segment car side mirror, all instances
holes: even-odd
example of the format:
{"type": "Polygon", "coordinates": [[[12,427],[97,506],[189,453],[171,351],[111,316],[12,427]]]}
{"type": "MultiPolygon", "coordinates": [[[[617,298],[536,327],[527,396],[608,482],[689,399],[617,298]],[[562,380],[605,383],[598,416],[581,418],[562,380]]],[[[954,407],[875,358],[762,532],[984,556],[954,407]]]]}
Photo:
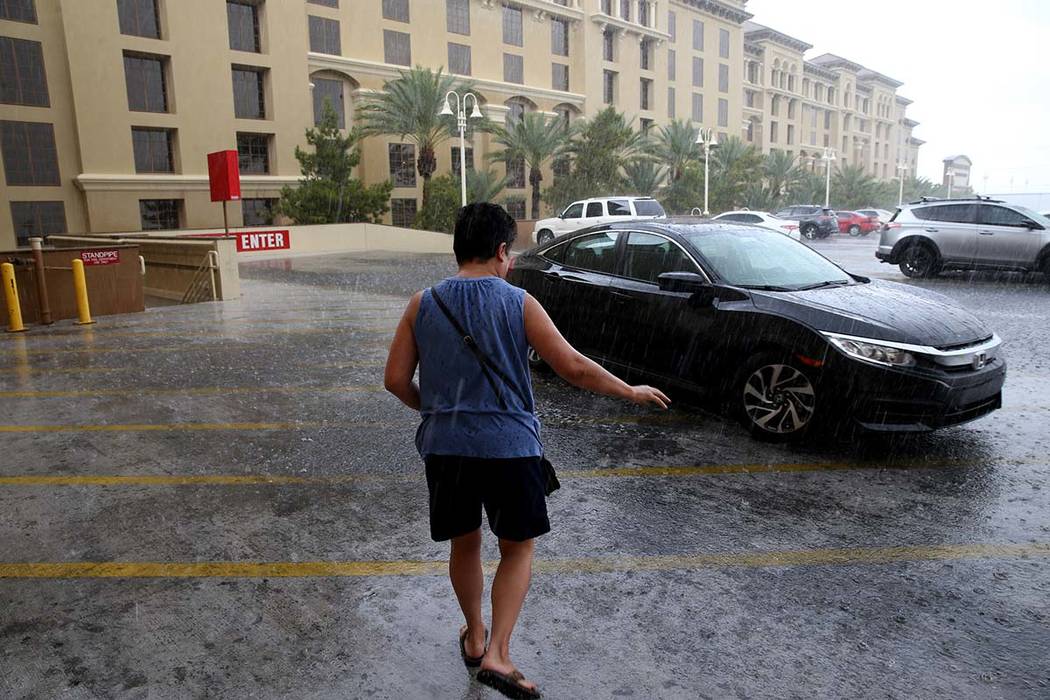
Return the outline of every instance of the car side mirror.
{"type": "Polygon", "coordinates": [[[687,293],[694,293],[712,289],[711,285],[707,282],[705,278],[698,274],[690,272],[669,272],[658,275],[657,279],[660,291],[687,293]]]}

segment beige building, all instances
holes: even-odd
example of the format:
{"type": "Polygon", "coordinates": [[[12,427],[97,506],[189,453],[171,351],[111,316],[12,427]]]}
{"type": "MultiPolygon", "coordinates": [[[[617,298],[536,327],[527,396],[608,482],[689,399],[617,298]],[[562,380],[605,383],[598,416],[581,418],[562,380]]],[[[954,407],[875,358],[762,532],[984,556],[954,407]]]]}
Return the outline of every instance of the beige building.
{"type": "MultiPolygon", "coordinates": [[[[297,182],[299,171],[294,155],[325,96],[337,103],[344,125],[351,126],[359,100],[410,65],[442,67],[472,79],[487,115],[501,120],[527,109],[559,114],[570,120],[612,104],[646,126],[682,117],[725,134],[737,133],[742,120],[745,0],[258,0],[0,0],[0,126],[3,149],[0,202],[0,249],[38,233],[183,228],[216,229],[222,225],[221,206],[208,198],[206,153],[237,148],[241,155],[243,201],[230,206],[230,225],[264,225],[271,222],[270,208],[283,185],[297,182]]],[[[413,148],[395,138],[366,140],[358,175],[367,181],[395,180],[391,221],[410,221],[421,196],[421,183],[412,166],[413,148]]],[[[515,214],[523,217],[527,191],[523,173],[516,172],[506,195],[515,214]]],[[[485,136],[474,137],[467,166],[484,167],[491,146],[485,136]]],[[[438,173],[458,169],[451,140],[438,153],[438,173]]]]}
{"type": "Polygon", "coordinates": [[[813,45],[771,28],[749,21],[745,24],[744,115],[744,136],[766,153],[777,149],[796,155],[802,164],[817,169],[825,167],[822,159],[826,149],[834,153],[836,165],[859,164],[871,175],[884,180],[915,175],[918,148],[923,142],[911,134],[918,123],[906,117],[906,110],[911,101],[895,93],[902,83],[847,59],[831,54],[823,54],[810,60],[804,57],[813,45]]]}

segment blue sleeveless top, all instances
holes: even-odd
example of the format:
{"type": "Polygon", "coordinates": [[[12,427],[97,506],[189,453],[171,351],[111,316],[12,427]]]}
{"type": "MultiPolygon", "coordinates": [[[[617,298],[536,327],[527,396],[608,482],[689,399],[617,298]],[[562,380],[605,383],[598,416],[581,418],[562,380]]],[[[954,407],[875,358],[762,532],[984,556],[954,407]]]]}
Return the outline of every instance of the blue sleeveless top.
{"type": "Polygon", "coordinates": [[[502,408],[478,361],[434,300],[429,289],[423,291],[414,329],[419,358],[419,377],[422,422],[416,434],[416,445],[421,456],[448,455],[482,458],[516,458],[542,455],[527,357],[528,348],[524,324],[524,291],[498,277],[468,278],[452,277],[435,286],[442,299],[459,322],[475,340],[482,351],[516,386],[508,388],[500,377],[492,375],[507,404],[507,411],[502,408]],[[528,399],[527,405],[522,405],[522,397],[528,399]]]}

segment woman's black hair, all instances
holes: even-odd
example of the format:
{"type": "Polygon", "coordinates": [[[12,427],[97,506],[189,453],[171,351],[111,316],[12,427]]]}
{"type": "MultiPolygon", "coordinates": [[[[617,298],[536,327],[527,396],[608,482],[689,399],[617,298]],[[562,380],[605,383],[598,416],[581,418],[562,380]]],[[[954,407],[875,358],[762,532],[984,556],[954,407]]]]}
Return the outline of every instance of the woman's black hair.
{"type": "Polygon", "coordinates": [[[501,244],[506,243],[509,249],[516,237],[516,222],[500,205],[484,202],[469,204],[459,210],[455,225],[453,247],[457,263],[462,264],[475,259],[485,261],[495,257],[501,244]]]}

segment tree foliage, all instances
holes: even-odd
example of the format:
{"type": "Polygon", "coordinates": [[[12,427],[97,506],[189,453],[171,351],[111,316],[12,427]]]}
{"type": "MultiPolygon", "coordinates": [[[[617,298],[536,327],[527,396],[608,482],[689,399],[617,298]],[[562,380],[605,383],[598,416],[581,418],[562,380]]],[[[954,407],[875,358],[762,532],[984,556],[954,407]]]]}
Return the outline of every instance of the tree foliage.
{"type": "Polygon", "coordinates": [[[461,205],[461,188],[460,179],[450,174],[446,174],[432,178],[430,185],[430,195],[417,213],[413,226],[418,229],[453,233],[456,216],[461,205]]]}
{"type": "Polygon", "coordinates": [[[467,171],[467,194],[468,202],[493,202],[505,188],[508,180],[490,169],[479,171],[467,171]]]}
{"type": "Polygon", "coordinates": [[[538,112],[528,112],[505,128],[496,128],[494,142],[504,148],[489,157],[507,163],[522,160],[528,170],[528,179],[531,190],[531,217],[535,219],[540,218],[542,167],[560,153],[567,139],[567,128],[559,116],[546,116],[538,112]]]}
{"type": "Polygon", "coordinates": [[[384,182],[366,186],[351,174],[360,161],[360,133],[352,130],[344,136],[337,126],[337,114],[326,101],[320,124],[306,131],[306,141],[315,151],[311,153],[296,146],[295,153],[303,176],[297,187],[284,186],[277,211],[299,224],[323,224],[367,221],[378,222],[388,210],[392,183],[384,182]]]}

